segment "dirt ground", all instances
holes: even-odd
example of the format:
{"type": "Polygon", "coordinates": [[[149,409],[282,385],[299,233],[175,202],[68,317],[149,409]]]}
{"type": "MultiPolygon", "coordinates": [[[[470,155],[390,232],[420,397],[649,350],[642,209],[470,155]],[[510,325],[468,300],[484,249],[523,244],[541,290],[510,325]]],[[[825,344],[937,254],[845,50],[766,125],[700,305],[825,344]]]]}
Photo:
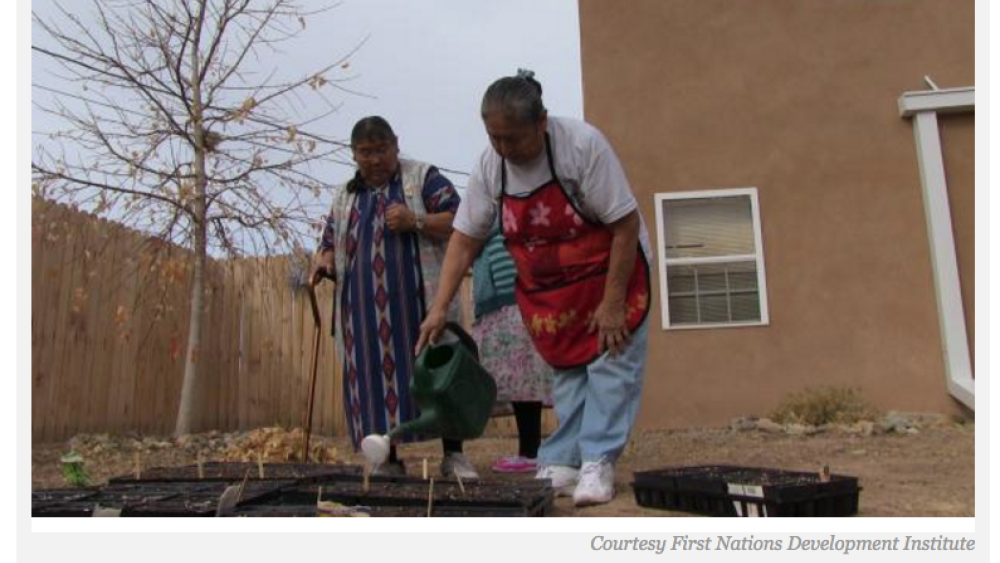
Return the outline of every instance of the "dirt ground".
{"type": "MultiPolygon", "coordinates": [[[[616,474],[618,495],[611,504],[575,510],[570,499],[558,498],[552,516],[606,517],[631,516],[691,516],[687,514],[637,507],[631,488],[632,472],[681,465],[728,464],[813,471],[827,464],[833,473],[859,477],[862,489],[859,516],[880,517],[938,517],[975,516],[975,423],[941,423],[930,427],[898,433],[862,433],[833,429],[810,435],[775,431],[719,429],[700,429],[638,432],[619,461],[616,474]]],[[[83,454],[92,485],[102,483],[112,476],[132,473],[138,454],[144,467],[187,465],[195,463],[199,454],[207,461],[240,459],[239,435],[210,433],[175,441],[166,438],[87,436],[65,443],[34,445],[32,452],[32,489],[65,487],[58,459],[72,448],[83,454]]],[[[466,452],[482,474],[494,479],[526,479],[531,475],[501,476],[488,470],[495,457],[513,452],[517,441],[512,438],[485,438],[466,443],[466,452]]],[[[440,462],[440,448],[435,442],[401,446],[400,451],[411,475],[419,475],[424,456],[432,469],[440,462]]],[[[312,450],[337,461],[360,463],[346,439],[314,437],[312,450]]],[[[264,461],[285,461],[289,455],[287,448],[269,446],[264,461]]],[[[242,456],[247,460],[255,459],[255,453],[242,456]]],[[[290,433],[288,444],[299,440],[290,433]]],[[[281,441],[270,435],[272,446],[281,441]]]]}

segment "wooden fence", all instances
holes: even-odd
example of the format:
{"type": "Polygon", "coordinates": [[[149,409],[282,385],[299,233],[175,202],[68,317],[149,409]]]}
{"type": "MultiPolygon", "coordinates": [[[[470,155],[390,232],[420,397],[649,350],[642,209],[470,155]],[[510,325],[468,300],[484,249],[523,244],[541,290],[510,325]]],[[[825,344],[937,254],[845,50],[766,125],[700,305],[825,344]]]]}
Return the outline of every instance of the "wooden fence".
{"type": "MultiPolygon", "coordinates": [[[[166,435],[173,431],[182,382],[188,315],[187,302],[190,274],[190,254],[180,248],[60,205],[39,200],[33,201],[32,258],[32,442],[62,440],[79,433],[127,433],[166,435]]],[[[197,394],[195,429],[229,431],[276,425],[295,428],[304,424],[314,326],[308,295],[302,286],[304,262],[287,257],[212,261],[208,269],[209,285],[203,347],[199,354],[200,376],[197,394]]],[[[332,284],[323,284],[316,291],[323,318],[313,429],[317,434],[345,435],[340,375],[328,324],[332,301],[332,284]]],[[[502,418],[492,421],[488,434],[514,434],[513,420],[502,418]]],[[[470,284],[465,283],[461,295],[469,324],[470,284]]],[[[544,426],[551,428],[555,420],[547,413],[544,426]]]]}

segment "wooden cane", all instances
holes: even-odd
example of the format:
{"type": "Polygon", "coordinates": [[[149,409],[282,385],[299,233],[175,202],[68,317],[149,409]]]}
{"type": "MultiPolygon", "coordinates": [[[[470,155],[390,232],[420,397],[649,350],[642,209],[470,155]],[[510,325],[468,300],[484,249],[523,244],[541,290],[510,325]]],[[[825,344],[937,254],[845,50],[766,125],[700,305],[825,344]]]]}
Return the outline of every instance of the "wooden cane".
{"type": "Polygon", "coordinates": [[[307,286],[307,291],[310,301],[315,326],[314,333],[313,351],[311,360],[309,392],[307,412],[305,424],[304,448],[303,457],[304,462],[308,464],[310,453],[309,446],[313,414],[316,384],[319,350],[321,342],[321,332],[322,327],[321,318],[313,284],[309,283],[307,286]]]}

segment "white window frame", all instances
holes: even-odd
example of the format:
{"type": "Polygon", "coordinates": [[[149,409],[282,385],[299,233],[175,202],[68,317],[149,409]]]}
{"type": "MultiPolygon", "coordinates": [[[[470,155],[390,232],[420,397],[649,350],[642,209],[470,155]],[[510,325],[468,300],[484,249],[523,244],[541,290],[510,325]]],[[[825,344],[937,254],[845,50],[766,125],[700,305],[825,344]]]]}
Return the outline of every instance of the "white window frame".
{"type": "Polygon", "coordinates": [[[946,384],[950,394],[970,409],[975,410],[975,383],[971,362],[952,225],[950,206],[937,114],[975,113],[975,89],[970,87],[907,92],[897,100],[900,117],[912,120],[925,210],[944,360],[946,384]]]}
{"type": "Polygon", "coordinates": [[[661,316],[662,330],[689,330],[720,329],[762,326],[769,326],[769,315],[766,279],[757,188],[753,187],[660,193],[655,194],[655,208],[659,265],[661,316]],[[667,276],[667,267],[679,265],[698,265],[752,260],[756,262],[757,284],[761,320],[736,322],[671,325],[669,314],[669,298],[667,276]],[[728,197],[749,197],[751,204],[751,216],[754,235],[755,253],[744,255],[731,255],[716,257],[669,259],[666,255],[663,208],[663,202],[690,199],[725,198],[728,197]]]}

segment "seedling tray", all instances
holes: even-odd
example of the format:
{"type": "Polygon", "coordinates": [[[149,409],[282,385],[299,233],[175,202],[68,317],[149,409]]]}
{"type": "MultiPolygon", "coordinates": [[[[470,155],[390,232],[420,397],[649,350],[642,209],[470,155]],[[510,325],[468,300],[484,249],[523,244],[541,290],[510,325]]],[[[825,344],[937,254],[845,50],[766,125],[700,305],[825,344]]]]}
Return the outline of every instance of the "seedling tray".
{"type": "MultiPolygon", "coordinates": [[[[348,506],[370,506],[372,516],[426,516],[427,510],[429,483],[420,479],[408,478],[397,478],[393,481],[372,481],[367,492],[359,480],[328,481],[322,484],[312,484],[283,490],[258,502],[246,504],[235,512],[233,516],[276,516],[283,515],[306,516],[314,515],[320,487],[323,487],[321,500],[335,502],[348,506]]],[[[435,480],[432,516],[503,516],[520,517],[545,516],[551,509],[555,493],[551,488],[528,483],[491,483],[463,482],[464,492],[457,481],[435,480]]]]}
{"type": "MultiPolygon", "coordinates": [[[[87,499],[97,494],[97,489],[86,488],[84,489],[57,489],[32,491],[32,516],[44,516],[48,512],[56,512],[58,507],[68,504],[77,503],[81,504],[87,499]]],[[[80,514],[78,515],[89,516],[94,504],[90,504],[86,514],[80,514]]]]}
{"type": "MultiPolygon", "coordinates": [[[[368,491],[364,491],[360,466],[311,464],[265,464],[265,479],[260,481],[257,463],[227,463],[213,462],[202,465],[203,478],[199,478],[197,466],[146,469],[138,480],[131,475],[114,478],[106,487],[65,490],[33,491],[32,516],[91,516],[95,506],[122,509],[121,516],[214,516],[219,498],[228,485],[238,484],[248,477],[242,500],[232,512],[232,516],[316,516],[317,493],[323,487],[322,500],[338,502],[346,506],[371,506],[371,516],[426,516],[429,482],[413,477],[371,477],[368,491]]],[[[457,480],[435,479],[432,515],[438,517],[509,516],[517,517],[545,516],[552,508],[555,493],[548,482],[522,481],[477,480],[464,482],[464,493],[457,480]]]]}
{"type": "MultiPolygon", "coordinates": [[[[91,490],[91,494],[77,498],[67,498],[61,502],[33,504],[32,509],[32,516],[43,517],[88,517],[92,515],[95,506],[99,505],[103,507],[121,509],[123,516],[128,515],[137,508],[148,503],[152,503],[177,496],[178,492],[174,490],[166,490],[161,487],[108,487],[91,490]]],[[[37,491],[44,494],[49,491],[37,491]]]]}
{"type": "MultiPolygon", "coordinates": [[[[249,473],[249,480],[260,480],[260,468],[256,462],[205,462],[202,467],[202,473],[200,478],[197,465],[191,465],[172,467],[160,467],[143,470],[138,479],[132,474],[118,476],[110,479],[108,483],[161,482],[215,481],[229,482],[241,480],[249,473]]],[[[358,465],[335,464],[273,463],[263,463],[264,480],[287,480],[306,481],[319,480],[341,475],[361,475],[362,467],[358,465]]]]}
{"type": "MultiPolygon", "coordinates": [[[[318,516],[315,505],[254,505],[237,508],[230,516],[235,517],[314,517],[318,516]]],[[[474,507],[434,506],[431,517],[525,517],[522,509],[511,507],[474,507]]],[[[426,507],[412,506],[376,506],[370,508],[370,517],[427,517],[426,507]]],[[[533,516],[543,516],[543,514],[536,514],[533,516]]]]}
{"type": "MultiPolygon", "coordinates": [[[[68,491],[33,491],[32,517],[88,517],[92,515],[95,506],[122,509],[122,517],[177,516],[192,516],[197,517],[214,516],[221,494],[230,483],[222,482],[155,482],[143,483],[112,484],[102,488],[90,489],[85,492],[78,490],[74,496],[68,491]]],[[[243,503],[259,500],[295,484],[294,481],[247,482],[243,497],[243,503]]]]}
{"type": "MultiPolygon", "coordinates": [[[[218,482],[187,491],[179,490],[177,495],[136,506],[129,511],[128,516],[147,517],[179,517],[183,516],[204,517],[214,517],[222,494],[227,486],[239,483],[218,482]]],[[[282,481],[275,480],[267,481],[247,482],[240,505],[269,497],[288,487],[295,485],[295,481],[282,481]]]]}
{"type": "Polygon", "coordinates": [[[77,488],[75,489],[56,489],[32,491],[32,506],[42,506],[82,500],[95,494],[96,489],[84,488],[77,488]]]}
{"type": "Polygon", "coordinates": [[[857,477],[830,474],[829,481],[823,481],[817,473],[724,465],[710,465],[667,468],[636,473],[633,485],[636,501],[640,506],[715,516],[746,517],[825,517],[850,516],[858,513],[860,489],[857,477]]]}

